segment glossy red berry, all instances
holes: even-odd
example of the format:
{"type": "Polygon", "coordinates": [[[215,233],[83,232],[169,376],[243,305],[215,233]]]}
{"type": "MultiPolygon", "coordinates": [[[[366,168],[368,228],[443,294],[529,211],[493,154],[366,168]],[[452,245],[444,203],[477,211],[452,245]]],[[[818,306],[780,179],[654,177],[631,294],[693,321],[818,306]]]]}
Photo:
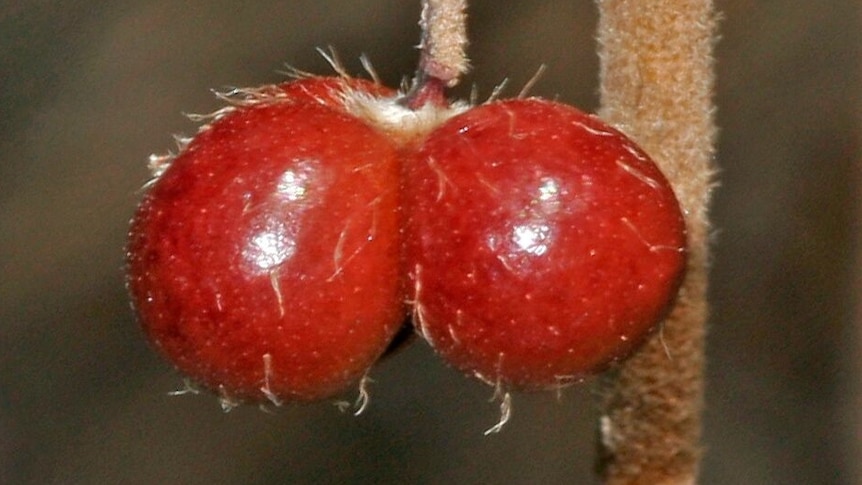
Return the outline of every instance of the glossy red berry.
{"type": "Polygon", "coordinates": [[[387,138],[338,107],[336,90],[342,81],[313,78],[282,87],[286,96],[265,99],[227,112],[196,136],[151,186],[132,221],[128,251],[128,286],[143,328],[162,353],[191,379],[231,400],[308,400],[334,395],[359,380],[384,350],[404,319],[405,310],[400,263],[399,181],[400,165],[395,145],[387,138]]]}
{"type": "Polygon", "coordinates": [[[496,102],[471,109],[436,128],[406,164],[404,176],[405,252],[415,324],[430,344],[454,366],[493,385],[525,389],[555,388],[578,380],[629,354],[650,332],[667,311],[680,283],[685,264],[685,234],[683,218],[670,186],[651,159],[622,134],[589,115],[562,104],[533,99],[496,102]]]}
{"type": "Polygon", "coordinates": [[[572,107],[536,99],[500,101],[469,109],[448,106],[439,90],[430,89],[427,102],[398,102],[394,91],[372,82],[348,78],[311,77],[288,83],[234,92],[234,107],[224,110],[189,143],[150,186],[132,222],[128,250],[128,286],[144,330],[163,354],[191,379],[233,401],[309,400],[332,396],[357,382],[388,347],[412,304],[414,323],[422,336],[452,365],[493,385],[528,390],[554,388],[577,381],[630,354],[667,312],[681,281],[686,258],[684,221],[671,187],[650,158],[621,133],[572,107]]]}

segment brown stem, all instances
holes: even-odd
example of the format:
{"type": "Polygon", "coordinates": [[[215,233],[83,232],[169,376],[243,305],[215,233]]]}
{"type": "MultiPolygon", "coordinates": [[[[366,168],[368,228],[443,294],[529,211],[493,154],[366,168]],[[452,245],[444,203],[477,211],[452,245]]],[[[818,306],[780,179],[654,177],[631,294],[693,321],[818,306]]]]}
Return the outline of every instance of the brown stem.
{"type": "Polygon", "coordinates": [[[608,375],[602,384],[601,450],[603,475],[606,484],[694,484],[697,480],[700,457],[701,414],[703,397],[704,330],[707,313],[706,296],[709,228],[706,211],[711,187],[715,132],[712,101],[715,16],[711,0],[597,0],[600,15],[598,36],[601,65],[601,116],[631,136],[655,159],[675,189],[686,218],[689,240],[688,272],[676,305],[662,327],[634,356],[608,375]]]}

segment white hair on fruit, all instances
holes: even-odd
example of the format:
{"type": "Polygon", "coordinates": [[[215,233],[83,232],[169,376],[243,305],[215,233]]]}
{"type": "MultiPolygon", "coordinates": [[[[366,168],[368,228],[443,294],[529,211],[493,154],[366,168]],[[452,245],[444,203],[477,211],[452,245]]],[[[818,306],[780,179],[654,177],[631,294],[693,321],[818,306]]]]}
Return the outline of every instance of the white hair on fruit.
{"type": "Polygon", "coordinates": [[[399,94],[393,97],[379,97],[357,90],[346,88],[341,95],[341,101],[345,109],[350,113],[381,131],[391,134],[398,141],[423,138],[428,133],[450,118],[464,112],[470,108],[470,104],[463,102],[453,102],[450,106],[442,107],[429,103],[417,109],[410,108],[403,103],[404,95],[399,94]]]}

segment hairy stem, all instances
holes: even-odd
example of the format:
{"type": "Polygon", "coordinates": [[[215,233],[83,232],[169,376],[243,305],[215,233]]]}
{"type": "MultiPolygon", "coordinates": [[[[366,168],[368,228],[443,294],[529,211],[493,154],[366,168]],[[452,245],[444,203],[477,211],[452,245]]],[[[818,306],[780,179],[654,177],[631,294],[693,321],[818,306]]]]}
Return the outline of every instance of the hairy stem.
{"type": "Polygon", "coordinates": [[[443,82],[448,88],[456,85],[460,76],[468,70],[468,60],[465,53],[467,43],[466,22],[466,0],[422,0],[423,7],[420,22],[422,32],[420,68],[425,75],[443,82]]]}
{"type": "Polygon", "coordinates": [[[426,104],[447,105],[444,93],[445,88],[456,86],[461,76],[468,70],[469,62],[465,52],[467,43],[466,20],[467,0],[422,0],[422,10],[420,24],[422,31],[419,68],[411,90],[406,99],[407,106],[413,109],[418,109],[426,104]]]}
{"type": "Polygon", "coordinates": [[[689,242],[688,272],[675,307],[659,331],[634,356],[608,375],[602,384],[601,451],[602,471],[606,484],[654,484],[659,485],[696,484],[701,452],[700,440],[703,394],[704,340],[707,311],[706,296],[709,230],[707,208],[711,186],[715,135],[712,98],[714,78],[712,53],[716,26],[712,0],[597,0],[600,15],[598,36],[601,65],[601,116],[636,140],[656,160],[674,188],[686,217],[689,242]]]}

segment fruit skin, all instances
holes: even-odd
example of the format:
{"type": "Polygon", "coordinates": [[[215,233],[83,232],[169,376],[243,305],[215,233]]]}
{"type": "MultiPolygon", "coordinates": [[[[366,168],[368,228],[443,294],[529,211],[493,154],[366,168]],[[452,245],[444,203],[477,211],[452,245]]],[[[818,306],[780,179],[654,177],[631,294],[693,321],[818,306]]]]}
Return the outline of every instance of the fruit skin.
{"type": "MultiPolygon", "coordinates": [[[[395,147],[387,138],[328,102],[295,95],[234,109],[201,131],[150,187],[132,220],[127,251],[127,284],[141,324],[150,339],[175,366],[193,380],[232,401],[312,400],[334,395],[359,380],[384,350],[406,315],[399,257],[399,164],[395,147]]],[[[334,82],[322,77],[299,81],[312,91],[334,82]]]]}
{"type": "Polygon", "coordinates": [[[671,187],[650,158],[619,132],[595,118],[565,105],[536,99],[502,101],[480,106],[447,121],[428,137],[404,172],[405,259],[414,306],[414,323],[427,340],[450,364],[491,384],[523,390],[556,388],[577,381],[628,355],[666,314],[682,280],[686,258],[684,221],[671,187]]]}

